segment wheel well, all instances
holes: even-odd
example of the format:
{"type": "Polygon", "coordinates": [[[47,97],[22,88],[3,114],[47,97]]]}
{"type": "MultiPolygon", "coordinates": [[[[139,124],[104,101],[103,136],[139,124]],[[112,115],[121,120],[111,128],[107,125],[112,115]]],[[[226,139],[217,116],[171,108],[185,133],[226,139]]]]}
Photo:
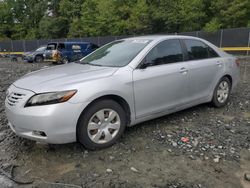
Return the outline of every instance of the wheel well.
{"type": "Polygon", "coordinates": [[[232,80],[232,77],[229,75],[224,75],[226,76],[222,76],[228,78],[232,86],[233,83],[232,80]]]}
{"type": "Polygon", "coordinates": [[[124,110],[126,114],[127,120],[127,125],[129,125],[131,118],[131,113],[129,105],[126,100],[121,97],[117,95],[104,95],[106,96],[102,96],[94,100],[89,104],[88,103],[87,107],[83,110],[82,115],[92,104],[102,100],[108,99],[113,100],[119,104],[121,105],[121,106],[124,110]]]}
{"type": "Polygon", "coordinates": [[[34,60],[36,60],[37,57],[41,57],[43,59],[45,58],[40,54],[39,54],[35,56],[34,60]]]}

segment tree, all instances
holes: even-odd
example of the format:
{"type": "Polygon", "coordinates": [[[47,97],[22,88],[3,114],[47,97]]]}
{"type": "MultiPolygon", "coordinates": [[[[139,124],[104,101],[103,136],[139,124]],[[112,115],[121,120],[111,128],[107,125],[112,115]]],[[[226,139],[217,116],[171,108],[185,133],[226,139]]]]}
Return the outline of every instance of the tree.
{"type": "Polygon", "coordinates": [[[247,27],[247,25],[250,19],[250,5],[249,0],[213,0],[211,1],[211,5],[209,8],[210,12],[212,13],[210,19],[206,24],[204,28],[204,30],[210,31],[212,30],[216,30],[224,28],[245,27],[247,27]]]}
{"type": "Polygon", "coordinates": [[[62,17],[58,17],[54,18],[55,17],[51,17],[45,16],[47,17],[43,17],[39,24],[39,34],[41,38],[52,39],[61,38],[65,38],[63,37],[67,36],[68,30],[68,20],[62,17]]]}

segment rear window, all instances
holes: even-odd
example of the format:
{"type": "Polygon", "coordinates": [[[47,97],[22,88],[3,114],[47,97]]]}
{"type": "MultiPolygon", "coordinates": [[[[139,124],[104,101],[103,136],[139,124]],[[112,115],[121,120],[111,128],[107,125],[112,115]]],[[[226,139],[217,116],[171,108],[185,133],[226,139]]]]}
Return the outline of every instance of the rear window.
{"type": "Polygon", "coordinates": [[[50,43],[49,45],[48,43],[46,50],[55,50],[57,46],[57,43],[50,43]]]}
{"type": "Polygon", "coordinates": [[[189,39],[185,39],[184,41],[186,45],[187,49],[188,57],[189,60],[194,60],[205,59],[209,58],[218,57],[218,54],[210,47],[204,43],[200,41],[196,40],[189,39]]]}

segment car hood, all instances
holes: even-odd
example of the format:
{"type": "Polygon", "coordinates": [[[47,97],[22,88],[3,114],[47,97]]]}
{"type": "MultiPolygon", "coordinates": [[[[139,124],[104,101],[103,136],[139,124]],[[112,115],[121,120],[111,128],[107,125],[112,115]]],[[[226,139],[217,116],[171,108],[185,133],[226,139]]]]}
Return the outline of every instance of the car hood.
{"type": "Polygon", "coordinates": [[[40,53],[44,53],[42,52],[32,51],[34,52],[26,52],[22,55],[26,56],[35,55],[40,53]]]}
{"type": "Polygon", "coordinates": [[[12,84],[17,87],[30,90],[37,93],[62,90],[63,89],[78,89],[74,86],[83,82],[110,76],[119,68],[111,67],[105,67],[89,65],[85,65],[77,63],[69,63],[71,64],[57,66],[43,69],[33,72],[27,74],[12,84]]]}

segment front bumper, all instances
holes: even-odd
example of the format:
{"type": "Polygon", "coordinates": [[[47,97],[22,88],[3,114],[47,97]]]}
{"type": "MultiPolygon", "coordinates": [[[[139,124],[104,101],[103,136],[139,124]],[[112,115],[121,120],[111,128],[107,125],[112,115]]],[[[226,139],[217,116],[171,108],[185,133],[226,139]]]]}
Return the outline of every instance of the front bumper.
{"type": "Polygon", "coordinates": [[[24,106],[29,97],[33,95],[30,91],[15,88],[15,90],[18,89],[18,92],[22,92],[26,94],[27,98],[18,102],[18,104],[14,106],[10,105],[8,99],[5,100],[5,106],[7,118],[9,120],[9,124],[12,130],[18,135],[36,141],[54,144],[60,144],[74,142],[76,141],[76,127],[78,119],[82,111],[87,105],[82,103],[73,104],[68,102],[50,105],[39,106],[27,107],[24,108],[24,106]],[[39,135],[35,133],[40,132],[46,133],[44,135],[39,135]]]}

